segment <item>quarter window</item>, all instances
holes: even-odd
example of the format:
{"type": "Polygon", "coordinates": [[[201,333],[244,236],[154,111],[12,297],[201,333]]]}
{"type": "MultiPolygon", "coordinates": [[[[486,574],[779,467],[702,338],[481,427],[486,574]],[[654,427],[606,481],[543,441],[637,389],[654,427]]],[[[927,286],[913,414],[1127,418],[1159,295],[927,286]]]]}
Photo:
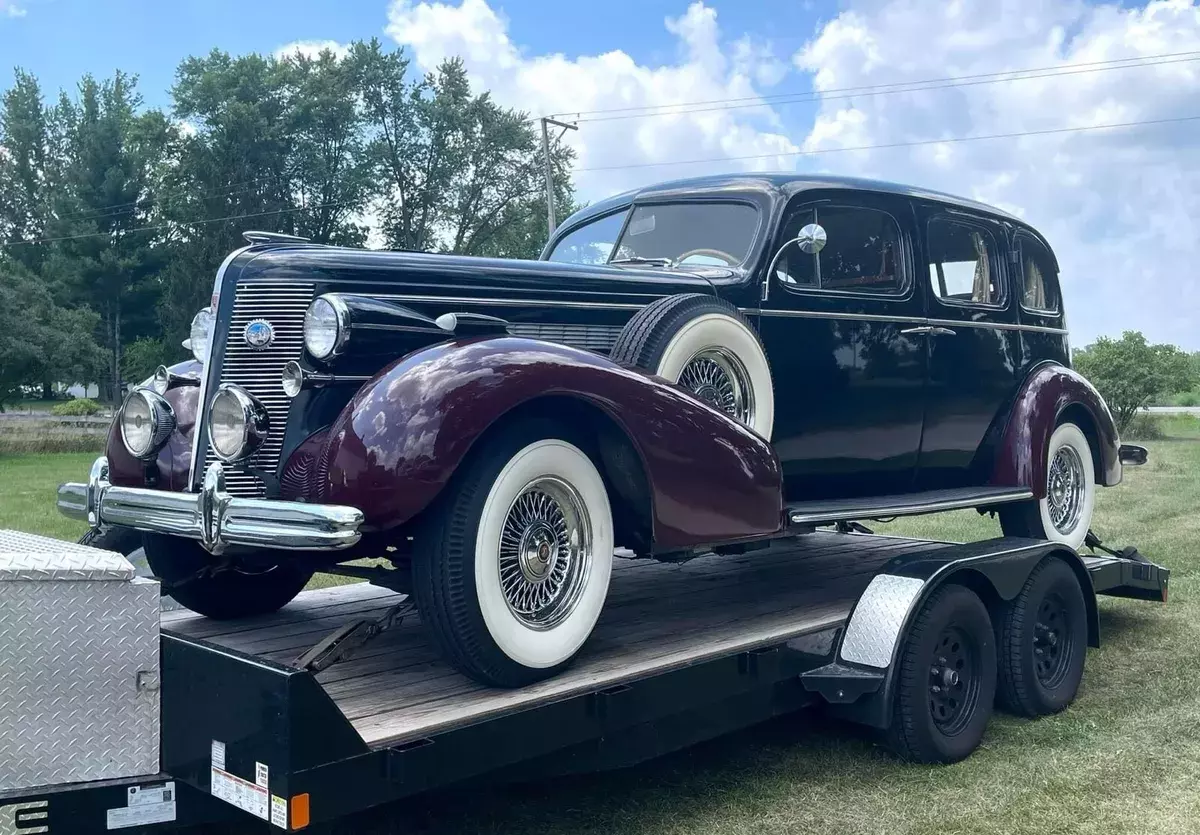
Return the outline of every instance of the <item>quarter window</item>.
{"type": "Polygon", "coordinates": [[[784,240],[792,240],[807,223],[818,223],[825,229],[828,242],[819,254],[807,255],[793,245],[787,249],[776,270],[776,278],[786,286],[801,289],[871,294],[900,294],[905,285],[899,227],[891,215],[879,210],[863,207],[820,206],[795,213],[784,227],[784,240]]]}
{"type": "Polygon", "coordinates": [[[1025,308],[1035,311],[1054,313],[1058,311],[1057,284],[1057,271],[1054,260],[1047,249],[1039,242],[1030,237],[1023,235],[1018,238],[1021,256],[1022,272],[1022,304],[1025,308]]]}
{"type": "Polygon", "coordinates": [[[983,227],[944,218],[934,218],[928,226],[929,274],[932,289],[940,300],[952,303],[1000,306],[1004,301],[1003,286],[998,270],[997,249],[993,235],[983,227]]]}

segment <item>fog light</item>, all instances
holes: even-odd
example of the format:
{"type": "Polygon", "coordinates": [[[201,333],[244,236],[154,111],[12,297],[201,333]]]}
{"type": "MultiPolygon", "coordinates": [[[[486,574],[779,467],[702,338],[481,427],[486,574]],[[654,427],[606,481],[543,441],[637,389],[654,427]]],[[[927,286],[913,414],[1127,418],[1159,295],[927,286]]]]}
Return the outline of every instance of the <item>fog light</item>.
{"type": "Polygon", "coordinates": [[[215,454],[223,461],[236,462],[244,460],[254,454],[266,439],[269,429],[269,416],[263,404],[239,386],[224,384],[219,389],[210,406],[208,425],[208,435],[215,454]]]}
{"type": "Polygon", "coordinates": [[[135,457],[142,460],[153,460],[176,428],[176,418],[172,406],[154,391],[140,387],[130,394],[121,409],[120,422],[122,438],[127,450],[135,457]]]}
{"type": "Polygon", "coordinates": [[[303,388],[305,377],[305,372],[298,362],[294,361],[290,361],[285,367],[282,373],[282,387],[285,394],[290,398],[294,398],[300,393],[303,388]]]}

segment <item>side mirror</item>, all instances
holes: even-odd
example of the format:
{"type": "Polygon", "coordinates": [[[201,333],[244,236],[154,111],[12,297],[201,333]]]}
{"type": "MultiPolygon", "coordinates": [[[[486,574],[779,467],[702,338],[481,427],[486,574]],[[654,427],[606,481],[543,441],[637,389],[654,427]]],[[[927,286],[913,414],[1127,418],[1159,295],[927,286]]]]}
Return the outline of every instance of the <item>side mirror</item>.
{"type": "Polygon", "coordinates": [[[827,242],[827,232],[820,224],[812,223],[804,226],[796,237],[795,242],[800,250],[806,254],[814,255],[823,250],[827,242]]]}

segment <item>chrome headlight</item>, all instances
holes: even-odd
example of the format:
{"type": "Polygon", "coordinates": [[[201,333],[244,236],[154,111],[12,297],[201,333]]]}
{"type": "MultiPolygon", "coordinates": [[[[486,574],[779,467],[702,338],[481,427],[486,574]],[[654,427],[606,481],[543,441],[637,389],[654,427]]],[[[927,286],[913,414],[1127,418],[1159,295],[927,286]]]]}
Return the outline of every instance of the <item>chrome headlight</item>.
{"type": "Polygon", "coordinates": [[[200,310],[194,317],[191,323],[189,339],[184,342],[184,347],[188,348],[199,362],[204,363],[208,358],[209,345],[213,328],[214,318],[213,310],[210,306],[200,310]]]}
{"type": "Polygon", "coordinates": [[[126,448],[133,456],[141,460],[153,460],[176,428],[176,417],[172,407],[166,400],[150,389],[138,388],[130,394],[121,409],[120,424],[122,438],[126,448]]]}
{"type": "Polygon", "coordinates": [[[303,332],[305,347],[312,356],[320,360],[325,360],[340,354],[344,349],[349,337],[349,312],[345,303],[335,295],[325,295],[314,300],[305,314],[303,332]]]}
{"type": "Polygon", "coordinates": [[[225,462],[236,462],[244,460],[254,454],[266,439],[269,429],[269,419],[265,406],[243,389],[234,385],[222,384],[211,404],[208,421],[209,440],[216,455],[225,462]]]}

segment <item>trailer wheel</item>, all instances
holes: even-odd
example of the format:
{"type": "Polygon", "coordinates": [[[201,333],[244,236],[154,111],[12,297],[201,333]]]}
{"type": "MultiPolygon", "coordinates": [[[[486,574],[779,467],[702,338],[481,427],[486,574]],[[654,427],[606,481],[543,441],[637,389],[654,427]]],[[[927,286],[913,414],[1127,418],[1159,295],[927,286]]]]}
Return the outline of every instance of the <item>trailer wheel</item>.
{"type": "Polygon", "coordinates": [[[1000,630],[999,702],[1009,712],[1031,717],[1056,713],[1066,708],[1076,697],[1083,676],[1088,636],[1087,613],[1084,595],[1075,573],[1060,559],[1051,557],[1039,564],[1030,575],[1019,595],[1005,607],[1000,630]]]}
{"type": "Polygon", "coordinates": [[[312,577],[312,571],[298,569],[285,563],[260,570],[231,568],[212,574],[195,576],[214,560],[199,544],[190,540],[158,534],[144,533],[143,540],[147,563],[155,576],[164,582],[163,591],[185,608],[209,618],[222,620],[256,616],[274,612],[290,602],[305,586],[312,577]]]}
{"type": "Polygon", "coordinates": [[[1065,544],[1077,550],[1082,546],[1090,526],[1097,489],[1094,460],[1086,435],[1075,423],[1064,422],[1055,429],[1048,444],[1046,496],[1040,500],[1004,505],[998,511],[1004,535],[1042,539],[1065,544]]]}
{"type": "Polygon", "coordinates": [[[614,547],[612,513],[603,479],[591,458],[557,425],[542,421],[527,421],[504,428],[484,443],[446,489],[446,498],[416,537],[413,565],[414,594],[421,617],[446,659],[464,674],[491,686],[518,687],[552,676],[569,664],[594,628],[607,596],[614,547]]]}
{"type": "Polygon", "coordinates": [[[78,540],[78,544],[84,545],[120,554],[127,557],[138,549],[142,547],[142,536],[140,532],[134,529],[116,526],[111,526],[103,528],[91,528],[78,540]]]}
{"type": "Polygon", "coordinates": [[[910,626],[900,656],[893,698],[893,713],[888,735],[889,746],[904,760],[926,763],[951,763],[965,758],[977,748],[992,713],[997,677],[997,660],[992,625],[986,607],[976,594],[962,586],[949,584],[935,591],[924,603],[910,626]]]}
{"type": "Polygon", "coordinates": [[[771,436],[774,414],[773,386],[767,357],[757,336],[737,308],[728,302],[701,293],[663,297],[639,311],[622,329],[609,356],[614,361],[642,368],[667,379],[694,394],[697,398],[734,418],[767,439],[771,436]]]}

